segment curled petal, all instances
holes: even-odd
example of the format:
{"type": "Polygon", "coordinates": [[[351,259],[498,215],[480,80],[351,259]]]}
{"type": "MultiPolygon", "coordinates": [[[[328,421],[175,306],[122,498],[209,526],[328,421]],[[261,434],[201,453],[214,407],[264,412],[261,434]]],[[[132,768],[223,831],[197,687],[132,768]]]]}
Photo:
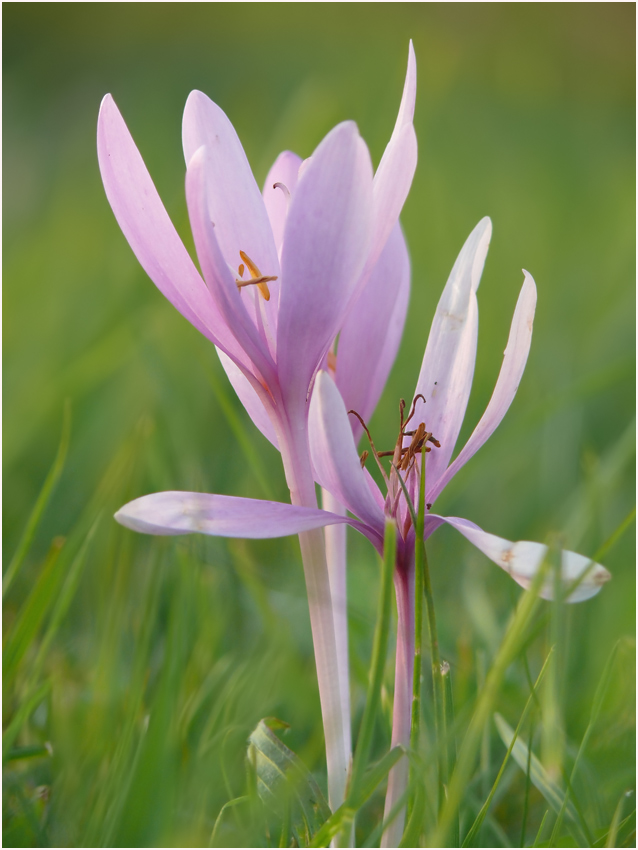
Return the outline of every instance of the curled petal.
{"type": "Polygon", "coordinates": [[[462,423],[469,398],[475,364],[478,326],[478,309],[476,295],[491,236],[491,220],[486,217],[479,222],[466,241],[455,263],[439,302],[433,320],[415,393],[425,396],[426,404],[418,403],[412,427],[416,428],[422,421],[442,446],[433,450],[427,457],[426,480],[434,482],[438,480],[449,463],[462,423]]]}
{"type": "Polygon", "coordinates": [[[371,478],[361,467],[347,413],[339,391],[326,371],[320,371],[317,376],[311,402],[309,425],[310,450],[317,481],[377,534],[382,542],[384,530],[384,518],[381,495],[374,496],[371,488],[376,486],[371,478]]]}
{"type": "Polygon", "coordinates": [[[155,535],[176,535],[199,533],[216,536],[258,539],[281,537],[348,521],[343,517],[321,510],[275,502],[203,493],[176,491],[167,491],[140,497],[123,506],[114,516],[120,524],[138,532],[155,535]]]}
{"type": "Polygon", "coordinates": [[[203,334],[236,358],[241,357],[241,352],[167,214],[136,146],[111,95],[106,95],[101,104],[98,122],[97,144],[100,169],[107,197],[122,231],[145,271],[168,300],[203,334]]]}
{"type": "MultiPolygon", "coordinates": [[[[395,359],[404,327],[410,291],[410,264],[407,249],[401,228],[397,223],[362,292],[350,310],[339,335],[336,374],[336,382],[347,409],[354,409],[368,422],[378,402],[395,359]]],[[[356,417],[350,417],[356,444],[364,431],[356,417]]]]}
{"type": "Polygon", "coordinates": [[[310,382],[342,323],[368,251],[370,236],[370,218],[372,173],[369,155],[354,123],[346,122],[335,127],[321,143],[300,177],[287,217],[282,255],[282,281],[277,333],[277,361],[281,387],[285,394],[288,413],[293,420],[297,414],[306,415],[310,382]]]}
{"type": "Polygon", "coordinates": [[[536,288],[533,278],[524,270],[525,280],[518,299],[500,372],[492,397],[481,419],[463,449],[428,494],[428,501],[434,502],[438,495],[457,472],[483,445],[499,425],[512,402],[516,393],[525,368],[531,343],[533,323],[536,304],[536,288]]]}
{"type": "MultiPolygon", "coordinates": [[[[508,573],[522,587],[528,589],[548,553],[548,547],[539,543],[527,541],[512,542],[486,532],[470,521],[460,518],[429,515],[426,537],[442,522],[448,523],[463,535],[490,559],[508,573]]],[[[601,565],[577,553],[563,549],[561,557],[561,578],[566,591],[580,579],[578,584],[565,601],[574,603],[586,600],[594,596],[611,577],[610,573],[601,565]]],[[[540,593],[543,599],[553,599],[554,577],[550,570],[540,593]]]]}

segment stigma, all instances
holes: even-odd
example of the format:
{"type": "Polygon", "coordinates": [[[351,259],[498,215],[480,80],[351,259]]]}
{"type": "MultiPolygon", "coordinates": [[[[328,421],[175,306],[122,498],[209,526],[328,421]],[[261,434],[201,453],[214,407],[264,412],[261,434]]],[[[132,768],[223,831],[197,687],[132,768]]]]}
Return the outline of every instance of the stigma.
{"type": "Polygon", "coordinates": [[[243,287],[252,285],[256,285],[261,295],[266,301],[270,301],[270,293],[267,283],[278,280],[277,276],[267,276],[263,275],[257,266],[244,251],[239,251],[240,256],[243,261],[238,268],[239,277],[235,281],[239,291],[243,287]],[[246,266],[252,277],[248,280],[242,280],[243,276],[246,266]]]}

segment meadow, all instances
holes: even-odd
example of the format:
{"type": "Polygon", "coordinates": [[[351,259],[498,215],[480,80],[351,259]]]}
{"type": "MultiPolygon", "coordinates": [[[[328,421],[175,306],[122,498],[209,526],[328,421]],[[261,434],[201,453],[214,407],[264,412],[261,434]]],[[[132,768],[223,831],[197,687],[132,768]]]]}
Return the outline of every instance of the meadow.
{"type": "MultiPolygon", "coordinates": [[[[573,606],[535,600],[450,528],[440,528],[427,544],[442,659],[449,664],[450,747],[461,757],[472,729],[475,757],[468,757],[444,846],[635,846],[635,253],[635,7],[631,4],[14,4],[4,5],[4,520],[3,846],[287,846],[304,840],[296,809],[282,816],[261,803],[247,757],[247,740],[264,717],[283,721],[276,732],[326,793],[325,750],[298,538],[250,541],[199,536],[163,538],[135,534],[112,520],[116,509],[137,496],[162,490],[186,490],[289,501],[279,454],[255,428],[228,382],[213,347],[155,290],[122,235],[105,196],[97,164],[95,134],[100,100],[112,92],[186,247],[194,254],[185,201],[180,119],[189,91],[200,88],[222,107],[235,126],[260,186],[279,151],[289,148],[306,158],[339,120],[355,120],[376,164],[391,133],[401,95],[409,40],[413,39],[419,72],[415,120],[420,162],[401,218],[412,263],[411,300],[399,354],[369,428],[378,447],[390,448],[396,440],[399,400],[412,394],[437,301],[463,241],[483,215],[491,216],[494,232],[479,292],[478,354],[473,388],[458,445],[463,445],[487,406],[500,366],[524,268],[534,274],[539,294],[531,352],[515,401],[496,433],[444,491],[437,510],[469,519],[510,540],[537,540],[580,552],[605,564],[613,578],[594,599],[573,606]],[[520,632],[513,647],[507,643],[513,622],[520,632]]],[[[367,540],[348,530],[348,602],[354,739],[364,710],[380,583],[380,560],[367,540]]],[[[421,822],[405,846],[438,846],[437,781],[428,635],[425,629],[422,725],[417,765],[421,822]]],[[[389,750],[393,691],[394,619],[372,744],[373,761],[389,750]]],[[[385,788],[383,779],[357,808],[356,846],[378,846],[385,788]]]]}

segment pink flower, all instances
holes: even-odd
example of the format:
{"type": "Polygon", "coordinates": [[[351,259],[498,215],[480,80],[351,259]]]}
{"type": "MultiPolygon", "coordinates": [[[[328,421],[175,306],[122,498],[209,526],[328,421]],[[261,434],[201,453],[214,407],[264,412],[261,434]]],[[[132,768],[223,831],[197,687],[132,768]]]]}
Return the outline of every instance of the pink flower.
{"type": "Polygon", "coordinates": [[[152,533],[184,533],[189,530],[249,537],[299,532],[307,586],[327,749],[330,802],[335,807],[342,802],[350,753],[349,701],[337,674],[339,652],[334,633],[333,609],[322,534],[310,518],[318,513],[308,438],[309,402],[315,377],[322,364],[330,365],[329,350],[343,327],[344,353],[338,372],[352,384],[355,365],[347,350],[362,345],[368,332],[361,319],[378,308],[371,299],[385,284],[400,306],[380,316],[376,327],[383,343],[376,359],[370,357],[370,399],[380,394],[400,337],[406,304],[405,247],[397,222],[416,167],[416,139],[412,124],[416,87],[415,59],[411,44],[406,81],[395,129],[374,177],[367,148],[352,121],[335,126],[305,163],[289,151],[280,155],[269,173],[263,195],[258,188],[237,135],[223,111],[199,91],[191,93],[186,104],[183,126],[187,203],[202,278],[171,223],[137,149],[110,94],[103,99],[98,124],[98,158],[107,197],[128,242],[151,279],[178,310],[216,346],[226,372],[253,421],[280,450],[293,505],[268,508],[221,496],[158,494],[127,505],[116,516],[121,523],[152,533]],[[204,518],[212,510],[216,519],[207,525],[204,518]],[[387,279],[388,268],[398,270],[387,279]]]}

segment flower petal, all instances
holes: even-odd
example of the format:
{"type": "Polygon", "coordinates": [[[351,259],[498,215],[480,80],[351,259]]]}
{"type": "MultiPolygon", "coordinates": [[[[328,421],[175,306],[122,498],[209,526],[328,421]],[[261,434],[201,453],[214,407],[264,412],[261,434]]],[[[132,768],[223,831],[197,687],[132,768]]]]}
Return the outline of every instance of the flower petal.
{"type": "Polygon", "coordinates": [[[534,279],[524,270],[525,280],[518,299],[501,368],[495,388],[489,403],[481,419],[461,452],[428,493],[428,501],[433,502],[451,479],[458,471],[483,445],[499,425],[513,400],[524,371],[530,349],[534,316],[536,304],[536,288],[534,279]]]}
{"type": "Polygon", "coordinates": [[[218,245],[215,224],[211,221],[207,202],[206,163],[210,157],[207,149],[203,147],[191,159],[187,170],[186,191],[188,210],[197,253],[205,280],[221,312],[239,344],[261,377],[266,386],[273,388],[276,383],[274,363],[270,354],[267,341],[255,325],[245,306],[242,296],[218,245]]]}
{"type": "Polygon", "coordinates": [[[205,336],[231,353],[238,355],[238,348],[202,279],[168,216],[136,146],[111,95],[106,95],[101,104],[98,122],[97,144],[100,169],[107,197],[122,231],[145,271],[168,300],[205,336]]]}
{"type": "MultiPolygon", "coordinates": [[[[410,289],[410,264],[405,240],[399,224],[397,223],[362,292],[351,309],[340,332],[337,355],[336,382],[347,409],[355,409],[367,423],[375,409],[395,359],[405,323],[410,289]]],[[[356,444],[363,433],[362,424],[354,417],[350,417],[356,444]]]]}
{"type": "Polygon", "coordinates": [[[225,372],[236,393],[254,424],[261,432],[275,447],[279,448],[276,432],[263,403],[257,392],[240,368],[220,349],[216,349],[225,372]]]}
{"type": "Polygon", "coordinates": [[[372,171],[368,152],[353,122],[346,122],[334,128],[317,148],[299,180],[287,217],[282,255],[282,281],[277,333],[277,357],[279,378],[289,416],[306,415],[308,394],[312,378],[332,342],[343,320],[369,248],[372,171]]]}
{"type": "MultiPolygon", "coordinates": [[[[521,587],[529,588],[547,553],[548,547],[539,543],[527,541],[512,542],[486,532],[470,521],[460,518],[431,515],[427,518],[430,526],[426,530],[427,537],[440,522],[448,523],[463,535],[489,558],[508,573],[521,587]]],[[[610,573],[601,565],[577,553],[567,550],[562,550],[561,576],[565,591],[581,577],[585,576],[565,601],[574,603],[586,600],[597,594],[601,588],[611,577],[610,573]]],[[[543,599],[553,599],[554,579],[550,572],[539,594],[543,599]]]]}
{"type": "Polygon", "coordinates": [[[440,443],[441,448],[435,448],[427,455],[426,480],[436,482],[449,463],[465,413],[470,392],[475,364],[478,326],[478,310],[476,295],[491,235],[491,220],[486,217],[479,222],[466,241],[456,261],[438,304],[430,332],[415,392],[424,395],[427,404],[418,403],[412,427],[416,428],[422,421],[440,443]]]}
{"type": "Polygon", "coordinates": [[[318,373],[312,397],[309,424],[310,451],[317,481],[377,534],[382,542],[384,530],[384,512],[370,490],[374,482],[361,467],[345,406],[338,390],[328,373],[322,370],[318,373]]]}
{"type": "Polygon", "coordinates": [[[397,221],[411,185],[417,162],[417,142],[413,124],[416,93],[416,61],[412,42],[410,41],[407,71],[400,108],[392,135],[374,176],[373,191],[374,217],[374,234],[368,268],[374,265],[397,221]]]}
{"type": "Polygon", "coordinates": [[[197,150],[205,145],[209,153],[205,166],[205,177],[207,185],[207,199],[210,216],[215,225],[218,243],[226,262],[235,270],[241,262],[240,249],[249,255],[264,275],[279,275],[279,262],[265,205],[240,141],[230,121],[221,108],[200,91],[192,91],[188,98],[183,117],[183,146],[187,167],[197,150]]]}
{"type": "Polygon", "coordinates": [[[263,196],[266,209],[272,229],[277,251],[280,256],[283,242],[285,223],[290,202],[296,188],[299,170],[302,161],[299,156],[289,151],[284,151],[277,158],[269,172],[264,185],[263,196]],[[274,184],[283,184],[278,187],[274,184]],[[287,188],[289,195],[285,194],[287,188]]]}
{"type": "Polygon", "coordinates": [[[273,538],[295,534],[328,525],[346,522],[346,518],[318,509],[308,508],[282,503],[203,493],[176,491],[167,491],[144,496],[128,503],[115,514],[115,519],[121,524],[138,532],[156,535],[175,535],[198,533],[216,536],[246,538],[273,538]]]}

